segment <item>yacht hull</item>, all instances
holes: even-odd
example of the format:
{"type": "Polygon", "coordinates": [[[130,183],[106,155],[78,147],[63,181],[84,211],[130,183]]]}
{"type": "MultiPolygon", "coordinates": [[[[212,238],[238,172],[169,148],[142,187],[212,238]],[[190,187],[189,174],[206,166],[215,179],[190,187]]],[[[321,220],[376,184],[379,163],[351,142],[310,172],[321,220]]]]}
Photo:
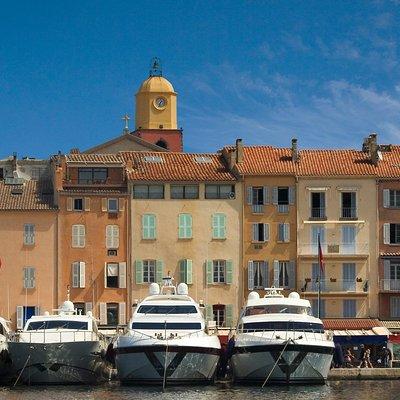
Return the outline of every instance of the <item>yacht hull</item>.
{"type": "Polygon", "coordinates": [[[101,356],[103,347],[99,341],[86,341],[84,342],[41,343],[10,342],[9,347],[10,355],[12,362],[13,375],[25,384],[93,384],[103,382],[109,378],[108,366],[101,356]]]}
{"type": "Polygon", "coordinates": [[[0,381],[2,381],[8,378],[11,373],[11,360],[9,355],[7,343],[3,342],[4,343],[0,343],[0,381]]]}
{"type": "Polygon", "coordinates": [[[231,360],[235,382],[247,383],[258,382],[264,382],[269,375],[267,383],[314,383],[316,384],[325,383],[331,364],[334,350],[333,346],[328,346],[303,344],[288,344],[285,349],[286,342],[279,344],[269,344],[249,346],[241,346],[235,347],[231,360]]]}
{"type": "Polygon", "coordinates": [[[119,378],[122,383],[129,384],[163,384],[164,376],[167,384],[196,384],[207,383],[213,381],[220,354],[220,348],[214,348],[197,347],[185,346],[175,346],[156,345],[154,346],[143,346],[121,347],[115,349],[115,360],[119,378]]]}

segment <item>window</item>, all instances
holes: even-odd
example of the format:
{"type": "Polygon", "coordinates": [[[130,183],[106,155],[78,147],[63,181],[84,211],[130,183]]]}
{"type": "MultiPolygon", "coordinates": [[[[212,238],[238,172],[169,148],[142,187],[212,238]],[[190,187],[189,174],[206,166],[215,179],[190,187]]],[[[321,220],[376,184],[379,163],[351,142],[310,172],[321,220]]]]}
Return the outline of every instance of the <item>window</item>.
{"type": "Polygon", "coordinates": [[[232,284],[233,278],[233,264],[232,260],[207,260],[205,264],[206,268],[206,280],[207,284],[214,284],[219,283],[232,284]]]}
{"type": "Polygon", "coordinates": [[[262,289],[269,286],[268,271],[268,261],[248,261],[248,290],[258,289],[262,289]]]}
{"type": "Polygon", "coordinates": [[[81,198],[74,198],[73,201],[73,210],[76,211],[83,211],[84,209],[84,205],[83,207],[84,200],[81,198]]]}
{"type": "Polygon", "coordinates": [[[192,238],[192,216],[189,214],[179,214],[178,221],[178,238],[181,239],[188,239],[192,238]]]}
{"type": "Polygon", "coordinates": [[[314,254],[318,254],[318,237],[320,241],[320,242],[323,252],[325,252],[326,245],[325,244],[325,227],[320,225],[313,225],[311,228],[311,252],[314,254]]]}
{"type": "Polygon", "coordinates": [[[393,318],[400,318],[400,297],[392,297],[394,296],[390,297],[390,317],[393,318]]]}
{"type": "Polygon", "coordinates": [[[35,268],[33,267],[26,267],[24,268],[23,269],[23,274],[24,278],[23,280],[24,288],[27,289],[31,289],[35,288],[35,268]]]}
{"type": "Polygon", "coordinates": [[[180,306],[174,305],[141,305],[136,313],[150,314],[161,315],[171,315],[194,314],[198,314],[196,307],[192,305],[178,305],[180,306]]]}
{"type": "Polygon", "coordinates": [[[84,288],[85,286],[85,262],[78,261],[72,263],[72,287],[75,288],[84,288]]]}
{"type": "Polygon", "coordinates": [[[269,224],[258,223],[254,223],[253,225],[252,223],[252,241],[255,242],[265,242],[269,240],[269,224]]]}
{"type": "Polygon", "coordinates": [[[343,300],[343,317],[346,318],[352,318],[356,317],[357,312],[356,311],[356,300],[354,299],[346,299],[348,300],[343,300]]]}
{"type": "Polygon", "coordinates": [[[384,189],[383,192],[383,204],[385,208],[400,208],[400,191],[396,190],[384,189]]]}
{"type": "Polygon", "coordinates": [[[231,199],[235,198],[235,186],[233,185],[224,185],[210,184],[205,186],[205,198],[208,199],[231,199]]]}
{"type": "Polygon", "coordinates": [[[346,291],[355,291],[356,289],[356,267],[355,263],[343,263],[342,270],[343,268],[343,290],[346,291]]]}
{"type": "Polygon", "coordinates": [[[106,182],[108,173],[106,168],[78,168],[78,183],[81,184],[101,184],[106,182]]]}
{"type": "Polygon", "coordinates": [[[265,194],[264,187],[252,187],[252,205],[263,205],[264,203],[265,194]]]}
{"type": "Polygon", "coordinates": [[[108,200],[107,198],[107,209],[109,213],[117,213],[118,211],[118,199],[113,198],[109,198],[108,200]]]}
{"type": "Polygon", "coordinates": [[[320,299],[320,312],[318,317],[318,301],[317,299],[313,299],[311,302],[313,316],[317,317],[318,318],[326,318],[326,303],[325,299],[320,299]]]}
{"type": "Polygon", "coordinates": [[[396,262],[390,262],[390,279],[393,280],[399,280],[400,282],[400,263],[396,262]]]}
{"type": "Polygon", "coordinates": [[[109,249],[118,249],[119,247],[119,226],[117,225],[107,225],[106,228],[106,248],[109,249]]]}
{"type": "Polygon", "coordinates": [[[274,260],[274,286],[284,288],[291,288],[289,289],[295,288],[295,265],[294,261],[288,261],[274,260]]]}
{"type": "Polygon", "coordinates": [[[109,288],[118,288],[119,286],[119,278],[118,280],[119,272],[119,264],[117,263],[107,263],[106,268],[106,287],[109,288]]]}
{"type": "Polygon", "coordinates": [[[400,224],[390,224],[390,243],[400,244],[400,224]]]}
{"type": "Polygon", "coordinates": [[[351,225],[345,225],[343,226],[342,227],[342,242],[341,247],[342,245],[341,253],[344,254],[355,254],[356,252],[356,227],[351,225]]]}
{"type": "Polygon", "coordinates": [[[142,239],[147,240],[151,240],[156,239],[156,216],[152,214],[144,214],[142,217],[142,239]]]}
{"type": "Polygon", "coordinates": [[[218,305],[213,305],[213,319],[218,327],[222,327],[225,326],[225,305],[217,304],[218,305]]]}
{"type": "Polygon", "coordinates": [[[72,225],[72,247],[77,248],[81,248],[85,247],[85,226],[83,225],[72,225]]]}
{"type": "Polygon", "coordinates": [[[118,317],[118,310],[119,308],[118,303],[107,303],[107,307],[106,305],[107,311],[107,322],[106,324],[110,326],[117,326],[119,318],[118,317]]]}
{"type": "Polygon", "coordinates": [[[213,282],[216,283],[225,283],[226,279],[226,261],[224,260],[214,260],[213,263],[213,282]]]}
{"type": "Polygon", "coordinates": [[[325,207],[325,192],[312,192],[311,195],[311,218],[326,218],[325,207]]]}
{"type": "Polygon", "coordinates": [[[199,197],[199,186],[197,185],[171,185],[171,199],[198,199],[199,197]]]}
{"type": "Polygon", "coordinates": [[[341,217],[344,218],[354,219],[357,218],[356,205],[356,192],[342,192],[341,196],[342,198],[342,208],[341,217]]]}
{"type": "Polygon", "coordinates": [[[319,263],[312,263],[312,291],[318,291],[320,287],[320,291],[325,291],[326,287],[325,274],[325,269],[321,270],[319,263]]]}
{"type": "Polygon", "coordinates": [[[84,321],[60,320],[40,320],[38,321],[30,322],[27,328],[28,331],[33,330],[38,330],[59,329],[82,330],[88,330],[88,323],[84,321]]]}
{"type": "Polygon", "coordinates": [[[156,282],[155,275],[156,265],[156,261],[154,260],[144,260],[143,263],[143,282],[148,283],[156,282]]]}
{"type": "Polygon", "coordinates": [[[23,241],[24,245],[33,245],[35,242],[35,225],[33,224],[24,224],[24,234],[23,241]]]}
{"type": "Polygon", "coordinates": [[[278,226],[278,241],[281,242],[289,242],[290,240],[290,224],[288,223],[279,223],[278,226]]]}
{"type": "Polygon", "coordinates": [[[78,316],[79,315],[85,315],[85,303],[75,302],[74,301],[74,306],[76,310],[78,316]]]}
{"type": "Polygon", "coordinates": [[[133,190],[133,197],[137,199],[163,199],[164,197],[164,185],[134,185],[133,190]]]}
{"type": "Polygon", "coordinates": [[[182,282],[188,284],[192,284],[193,282],[193,264],[192,260],[188,259],[185,259],[180,261],[180,282],[182,282]]]}
{"type": "Polygon", "coordinates": [[[215,239],[225,239],[226,237],[226,215],[221,213],[217,213],[212,215],[212,238],[215,239]]]}

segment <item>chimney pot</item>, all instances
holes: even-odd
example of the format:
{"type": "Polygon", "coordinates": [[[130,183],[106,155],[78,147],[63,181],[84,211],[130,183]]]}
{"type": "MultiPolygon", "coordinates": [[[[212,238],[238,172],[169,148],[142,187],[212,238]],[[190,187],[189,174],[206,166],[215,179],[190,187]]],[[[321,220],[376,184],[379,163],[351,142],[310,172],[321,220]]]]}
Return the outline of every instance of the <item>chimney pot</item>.
{"type": "Polygon", "coordinates": [[[237,138],[239,139],[236,139],[236,163],[242,163],[243,161],[243,143],[241,138],[237,138]]]}
{"type": "Polygon", "coordinates": [[[299,158],[297,143],[297,138],[292,138],[291,144],[292,156],[292,160],[293,162],[297,162],[299,158]]]}

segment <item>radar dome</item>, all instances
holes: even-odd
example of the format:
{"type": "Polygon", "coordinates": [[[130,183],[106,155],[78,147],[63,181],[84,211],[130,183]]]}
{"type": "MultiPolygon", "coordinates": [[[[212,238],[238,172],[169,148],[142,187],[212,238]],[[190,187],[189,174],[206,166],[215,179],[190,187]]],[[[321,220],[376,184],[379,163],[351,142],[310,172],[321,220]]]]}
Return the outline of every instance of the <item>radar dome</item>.
{"type": "Polygon", "coordinates": [[[183,283],[180,283],[177,287],[177,291],[178,295],[188,295],[188,288],[187,284],[183,283]]]}
{"type": "Polygon", "coordinates": [[[249,293],[248,300],[256,300],[260,298],[260,296],[257,292],[253,291],[249,293]]]}
{"type": "Polygon", "coordinates": [[[92,317],[93,316],[92,311],[87,311],[86,315],[89,317],[92,317]]]}
{"type": "Polygon", "coordinates": [[[44,314],[44,316],[48,316],[51,314],[47,311],[45,311],[44,314]]]}
{"type": "Polygon", "coordinates": [[[160,292],[160,288],[158,284],[153,282],[153,283],[150,284],[149,289],[149,294],[152,295],[158,295],[160,292]]]}
{"type": "Polygon", "coordinates": [[[62,312],[69,313],[74,312],[74,303],[68,300],[66,301],[64,301],[60,307],[60,311],[62,312]]]}
{"type": "Polygon", "coordinates": [[[300,297],[299,293],[295,292],[291,292],[288,297],[291,299],[300,299],[300,297]]]}

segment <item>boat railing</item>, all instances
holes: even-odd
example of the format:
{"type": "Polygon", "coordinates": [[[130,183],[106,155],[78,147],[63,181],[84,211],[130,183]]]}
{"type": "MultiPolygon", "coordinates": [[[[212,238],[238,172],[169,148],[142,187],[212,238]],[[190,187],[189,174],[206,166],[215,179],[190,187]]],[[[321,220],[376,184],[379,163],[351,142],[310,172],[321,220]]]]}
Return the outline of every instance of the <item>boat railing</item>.
{"type": "Polygon", "coordinates": [[[287,341],[289,339],[295,340],[310,341],[332,341],[333,337],[331,332],[327,331],[323,332],[310,329],[310,330],[277,330],[269,330],[253,329],[255,330],[247,329],[237,330],[237,333],[242,334],[251,334],[246,339],[250,341],[261,337],[272,341],[279,340],[287,341]]]}
{"type": "Polygon", "coordinates": [[[199,330],[182,334],[177,333],[179,332],[174,332],[168,331],[167,334],[164,330],[164,332],[157,332],[153,335],[150,335],[137,330],[131,329],[130,332],[135,334],[138,340],[139,339],[147,338],[148,339],[167,340],[180,339],[187,338],[192,336],[199,337],[201,333],[202,334],[204,335],[204,330],[199,330]]]}
{"type": "Polygon", "coordinates": [[[76,342],[81,342],[98,341],[104,339],[102,334],[97,332],[80,330],[61,330],[57,331],[41,330],[35,331],[23,331],[15,333],[11,335],[9,341],[13,342],[30,343],[53,343],[76,342]]]}

